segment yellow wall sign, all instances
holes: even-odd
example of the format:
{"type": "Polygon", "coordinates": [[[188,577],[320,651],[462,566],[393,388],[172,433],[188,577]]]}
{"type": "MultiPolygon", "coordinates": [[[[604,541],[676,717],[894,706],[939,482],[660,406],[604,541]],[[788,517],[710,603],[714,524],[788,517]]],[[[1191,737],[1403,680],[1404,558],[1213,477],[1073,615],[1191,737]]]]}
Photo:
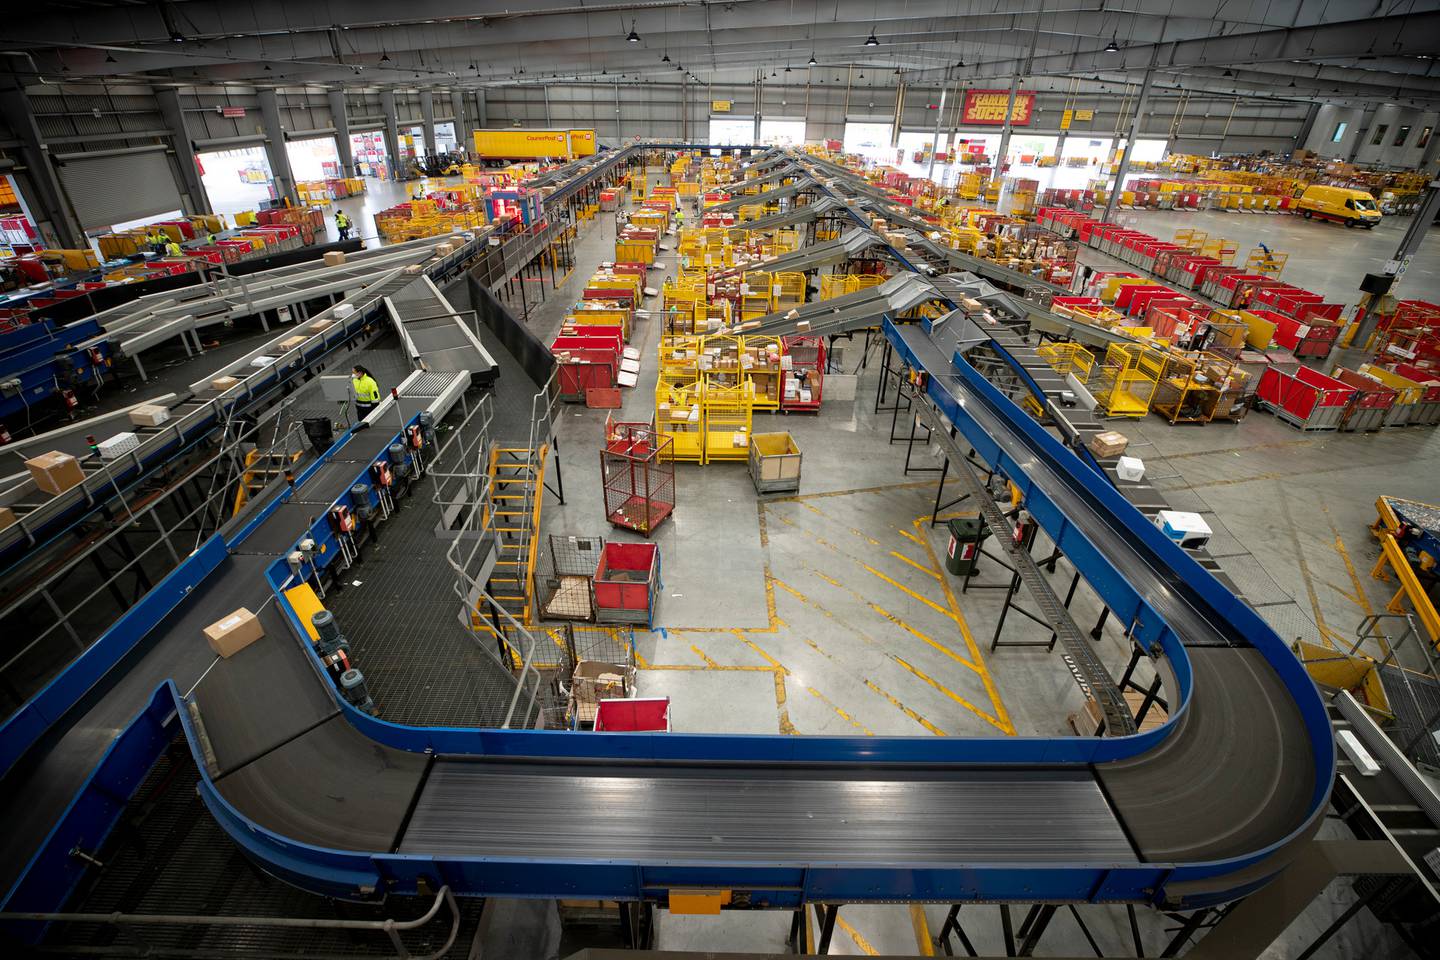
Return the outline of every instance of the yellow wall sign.
{"type": "Polygon", "coordinates": [[[1093,110],[1085,109],[1087,110],[1074,110],[1074,119],[1078,121],[1089,121],[1093,120],[1094,114],[1093,110]]]}
{"type": "Polygon", "coordinates": [[[727,113],[731,111],[733,101],[723,100],[716,100],[712,102],[712,112],[719,113],[727,113]]]}

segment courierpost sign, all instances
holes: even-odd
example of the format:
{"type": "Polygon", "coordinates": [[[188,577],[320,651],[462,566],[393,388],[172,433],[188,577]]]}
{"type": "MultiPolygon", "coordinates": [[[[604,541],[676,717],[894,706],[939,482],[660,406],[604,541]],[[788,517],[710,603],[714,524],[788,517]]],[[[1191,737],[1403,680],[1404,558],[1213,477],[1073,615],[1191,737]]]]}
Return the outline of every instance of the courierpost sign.
{"type": "MultiPolygon", "coordinates": [[[[1008,90],[967,90],[965,96],[961,124],[1004,125],[1006,108],[1010,96],[1008,90]]],[[[1012,126],[1026,126],[1030,124],[1033,109],[1034,93],[1017,93],[1011,117],[1012,126]]]]}

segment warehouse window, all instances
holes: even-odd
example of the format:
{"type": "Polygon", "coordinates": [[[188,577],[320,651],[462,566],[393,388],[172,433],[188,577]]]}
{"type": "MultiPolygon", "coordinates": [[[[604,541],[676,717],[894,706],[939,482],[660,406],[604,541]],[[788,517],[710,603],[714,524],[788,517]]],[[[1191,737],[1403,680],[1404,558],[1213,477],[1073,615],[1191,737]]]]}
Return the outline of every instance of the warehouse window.
{"type": "Polygon", "coordinates": [[[341,176],[338,150],[334,137],[317,138],[287,141],[286,149],[292,172],[297,182],[316,181],[341,176]]]}
{"type": "Polygon", "coordinates": [[[842,149],[846,153],[859,155],[878,163],[893,164],[898,160],[898,150],[890,144],[892,124],[888,122],[852,122],[846,123],[842,149]]]}
{"type": "Polygon", "coordinates": [[[271,168],[264,147],[257,145],[203,153],[196,155],[201,169],[202,181],[212,210],[218,214],[231,214],[242,211],[257,209],[276,196],[271,168]]]}
{"type": "Polygon", "coordinates": [[[435,135],[437,151],[442,153],[453,152],[457,149],[456,128],[454,122],[435,123],[435,135]]]}
{"type": "Polygon", "coordinates": [[[797,147],[804,145],[806,134],[805,119],[770,118],[762,117],[760,136],[761,143],[768,145],[797,147]]]}
{"type": "Polygon", "coordinates": [[[1398,128],[1396,136],[1392,142],[1392,146],[1399,147],[1403,146],[1408,138],[1412,127],[1409,125],[1403,125],[1398,128]]]}
{"type": "Polygon", "coordinates": [[[1428,145],[1433,129],[1431,126],[1424,126],[1416,143],[1416,149],[1423,149],[1428,145]]]}
{"type": "Polygon", "coordinates": [[[1337,143],[1341,142],[1348,127],[1348,123],[1342,121],[1337,124],[1331,138],[1331,143],[1337,143]]]}
{"type": "Polygon", "coordinates": [[[379,130],[352,133],[350,137],[353,158],[360,174],[366,176],[384,177],[388,176],[387,163],[387,150],[383,133],[379,130]]]}
{"type": "Polygon", "coordinates": [[[754,117],[741,117],[737,116],[719,117],[711,116],[709,123],[709,137],[710,143],[723,146],[736,145],[751,145],[754,139],[754,117]]]}
{"type": "Polygon", "coordinates": [[[1381,124],[1377,126],[1370,142],[1371,145],[1380,145],[1385,135],[1389,128],[1389,124],[1381,124]]]}

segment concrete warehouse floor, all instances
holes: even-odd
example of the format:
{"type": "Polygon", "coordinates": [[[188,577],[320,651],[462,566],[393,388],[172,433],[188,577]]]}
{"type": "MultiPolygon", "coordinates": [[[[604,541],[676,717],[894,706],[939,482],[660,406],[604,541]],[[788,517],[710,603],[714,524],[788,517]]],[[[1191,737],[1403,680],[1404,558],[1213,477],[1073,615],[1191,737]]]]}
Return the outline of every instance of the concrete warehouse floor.
{"type": "MultiPolygon", "coordinates": [[[[974,587],[1005,582],[992,561],[965,594],[940,565],[947,537],[929,524],[935,477],[903,474],[904,446],[885,443],[892,415],[873,413],[880,344],[862,358],[862,336],[844,349],[843,368],[861,373],[855,401],[827,400],[819,415],[756,415],[753,431],[789,430],[805,455],[801,495],[757,498],[743,463],[677,466],[677,512],[653,537],[662,553],[664,583],[655,630],[636,634],[640,696],[671,696],[673,726],[686,731],[811,735],[962,736],[1052,735],[1070,732],[1067,717],[1081,707],[1081,697],[1060,656],[1040,648],[988,649],[1005,592],[974,587]]],[[[1258,411],[1240,423],[1171,428],[1157,419],[1120,424],[1176,499],[1213,509],[1227,566],[1256,601],[1285,600],[1280,617],[1297,619],[1295,633],[1341,645],[1364,613],[1383,605],[1387,590],[1367,576],[1377,552],[1367,530],[1378,493],[1434,500],[1440,442],[1434,429],[1394,430],[1372,435],[1305,435],[1258,411]]],[[[602,510],[597,458],[606,411],[562,406],[558,434],[568,503],[544,505],[543,533],[633,537],[607,527],[602,510]]],[[[659,945],[669,949],[779,949],[789,928],[788,914],[662,918],[659,945]]],[[[937,932],[946,909],[861,905],[843,910],[833,953],[914,952],[920,915],[937,932]]],[[[596,264],[613,258],[614,220],[604,215],[581,230],[574,272],[540,304],[532,284],[531,328],[548,342],[596,264]]],[[[638,321],[632,342],[641,348],[642,374],[638,387],[626,391],[622,419],[648,420],[653,412],[659,318],[638,321]]],[[[1318,956],[1407,956],[1407,952],[1364,912],[1318,956]]],[[[1297,952],[1349,902],[1349,889],[1336,884],[1268,956],[1297,952]]],[[[1093,907],[1083,916],[1107,954],[1130,952],[1124,911],[1093,907]]],[[[1057,919],[1040,952],[1089,952],[1072,922],[1057,919]]],[[[976,907],[976,947],[1000,950],[996,910],[976,907]]],[[[1147,951],[1156,952],[1169,938],[1163,916],[1141,913],[1147,951]]],[[[1292,265],[1301,260],[1299,238],[1324,231],[1320,224],[1254,219],[1294,234],[1292,265]]],[[[1048,632],[1013,614],[1006,620],[1005,639],[1044,639],[1048,632]]],[[[1098,647],[1117,675],[1128,655],[1113,627],[1098,647]]],[[[1100,608],[1084,588],[1073,606],[1076,621],[1088,629],[1100,608]]],[[[656,289],[675,264],[669,252],[649,281],[656,289]]],[[[1333,283],[1338,296],[1350,281],[1346,267],[1333,283]]],[[[1070,573],[1063,560],[1055,581],[1067,587],[1070,573]]]]}

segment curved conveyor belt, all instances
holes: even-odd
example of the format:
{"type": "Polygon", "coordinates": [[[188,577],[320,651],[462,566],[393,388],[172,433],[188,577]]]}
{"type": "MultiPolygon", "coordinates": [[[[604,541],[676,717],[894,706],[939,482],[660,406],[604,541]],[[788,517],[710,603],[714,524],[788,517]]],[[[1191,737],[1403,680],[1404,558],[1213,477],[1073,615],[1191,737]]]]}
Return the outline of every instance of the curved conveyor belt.
{"type": "MultiPolygon", "coordinates": [[[[1110,488],[960,359],[951,362],[921,328],[886,326],[913,367],[931,372],[929,395],[985,457],[1025,487],[1031,509],[1120,617],[1126,616],[1169,678],[1173,716],[1164,727],[1128,738],[990,739],[781,737],[406,728],[368,717],[335,700],[288,605],[273,601],[292,624],[210,670],[181,717],[206,769],[201,794],[230,834],[267,868],[303,887],[352,898],[442,882],[471,894],[655,898],[674,887],[723,887],[744,892],[750,903],[788,906],[806,900],[1125,900],[1194,905],[1232,898],[1265,881],[1287,862],[1287,846],[1310,835],[1321,814],[1335,763],[1328,723],[1311,683],[1276,635],[1110,488]]],[[[262,605],[289,574],[280,558],[303,533],[324,539],[323,510],[385,446],[377,431],[349,438],[298,491],[233,545],[235,553],[273,555],[268,583],[226,576],[190,600],[208,610],[262,605]]]]}
{"type": "Polygon", "coordinates": [[[173,689],[182,723],[202,769],[201,794],[225,830],[265,868],[309,890],[345,897],[369,897],[442,884],[473,895],[656,899],[679,887],[728,888],[742,904],[788,906],[808,901],[1130,901],[1194,907],[1240,896],[1274,876],[1322,817],[1335,763],[1329,724],[1318,694],[1280,638],[1106,483],[961,359],[949,356],[918,326],[886,324],[885,333],[913,369],[928,372],[927,399],[958,428],[981,456],[1022,488],[1032,513],[1166,675],[1172,718],[1160,728],[1125,738],[872,738],[634,734],[401,727],[360,713],[335,697],[297,616],[278,592],[291,576],[283,557],[303,535],[335,549],[324,513],[386,448],[390,426],[351,435],[228,542],[233,559],[210,576],[160,629],[190,632],[239,605],[262,611],[267,637],[212,668],[186,699],[173,689]]]}

